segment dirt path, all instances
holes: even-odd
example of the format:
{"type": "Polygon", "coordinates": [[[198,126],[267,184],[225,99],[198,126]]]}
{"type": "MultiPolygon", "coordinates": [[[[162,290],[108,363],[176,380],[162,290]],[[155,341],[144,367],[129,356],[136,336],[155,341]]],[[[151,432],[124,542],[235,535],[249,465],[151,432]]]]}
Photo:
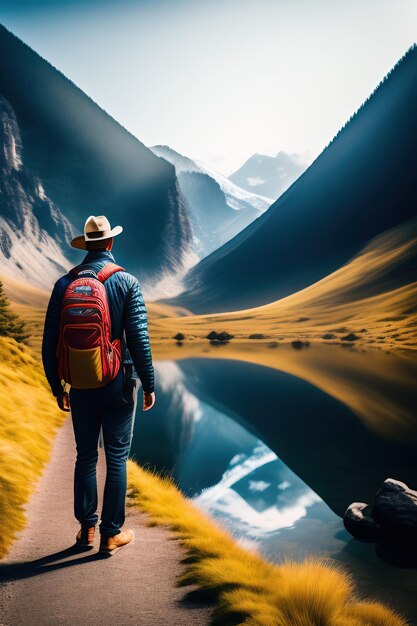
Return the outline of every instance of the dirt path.
{"type": "MultiPolygon", "coordinates": [[[[93,551],[75,552],[67,549],[73,545],[78,526],[73,516],[72,483],[75,452],[71,422],[67,420],[56,439],[51,459],[27,508],[28,525],[14,545],[10,554],[0,565],[0,572],[3,583],[0,592],[0,626],[16,626],[71,625],[92,626],[105,624],[123,626],[127,624],[150,626],[208,625],[211,608],[193,603],[187,596],[190,588],[182,589],[176,588],[176,580],[182,569],[181,560],[184,556],[181,546],[173,540],[170,532],[162,528],[145,526],[146,515],[136,510],[128,509],[126,528],[135,529],[135,542],[110,558],[102,558],[97,555],[97,544],[93,551]]],[[[101,452],[99,462],[99,485],[102,492],[105,467],[104,456],[101,452]]]]}

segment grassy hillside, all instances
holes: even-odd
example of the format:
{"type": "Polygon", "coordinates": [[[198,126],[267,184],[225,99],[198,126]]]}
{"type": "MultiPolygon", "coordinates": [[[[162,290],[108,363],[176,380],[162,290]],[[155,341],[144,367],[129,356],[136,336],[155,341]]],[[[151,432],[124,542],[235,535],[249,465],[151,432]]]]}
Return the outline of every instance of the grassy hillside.
{"type": "Polygon", "coordinates": [[[374,239],[347,264],[318,282],[299,292],[267,305],[230,313],[165,318],[152,321],[152,336],[154,341],[164,341],[171,338],[178,332],[195,341],[204,338],[211,331],[226,331],[234,335],[233,342],[245,340],[252,335],[259,339],[284,341],[305,340],[323,343],[350,342],[363,346],[374,346],[390,350],[398,348],[417,349],[417,262],[417,221],[413,220],[374,239]]]}
{"type": "Polygon", "coordinates": [[[50,392],[39,364],[28,348],[8,338],[0,337],[0,517],[2,524],[2,531],[0,535],[0,557],[4,555],[19,531],[25,527],[25,517],[24,508],[49,456],[51,445],[57,428],[61,425],[64,414],[60,412],[50,392]]]}
{"type": "Polygon", "coordinates": [[[194,584],[216,598],[216,608],[212,624],[261,626],[406,626],[406,621],[377,602],[359,601],[353,581],[345,571],[329,563],[310,560],[300,563],[288,562],[279,566],[268,562],[258,554],[243,547],[226,531],[220,527],[182,495],[171,480],[152,474],[130,461],[128,472],[131,504],[138,506],[150,514],[151,524],[165,525],[172,529],[176,537],[186,549],[188,554],[186,570],[179,581],[180,585],[194,584]]]}
{"type": "Polygon", "coordinates": [[[27,343],[37,356],[40,356],[42,335],[45,313],[49,297],[48,293],[38,288],[17,280],[5,274],[1,274],[0,279],[4,286],[5,291],[10,301],[13,312],[19,315],[25,322],[29,336],[27,343]]]}

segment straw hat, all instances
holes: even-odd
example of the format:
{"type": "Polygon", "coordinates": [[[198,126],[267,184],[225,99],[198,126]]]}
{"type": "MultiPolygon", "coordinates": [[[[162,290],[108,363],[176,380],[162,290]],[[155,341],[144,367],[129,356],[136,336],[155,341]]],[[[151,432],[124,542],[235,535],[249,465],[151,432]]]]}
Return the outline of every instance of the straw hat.
{"type": "Polygon", "coordinates": [[[119,235],[123,230],[123,226],[117,226],[112,229],[107,218],[103,216],[91,216],[86,220],[84,228],[84,235],[78,236],[71,241],[71,246],[78,249],[86,250],[86,242],[104,240],[119,235]]]}

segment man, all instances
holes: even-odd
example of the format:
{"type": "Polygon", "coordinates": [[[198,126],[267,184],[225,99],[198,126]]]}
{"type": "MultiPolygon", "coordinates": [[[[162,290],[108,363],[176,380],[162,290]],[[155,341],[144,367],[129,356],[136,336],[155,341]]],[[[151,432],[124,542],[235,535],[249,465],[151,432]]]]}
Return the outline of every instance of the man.
{"type": "MultiPolygon", "coordinates": [[[[95,527],[98,521],[96,470],[99,434],[102,428],[107,470],[100,529],[100,551],[110,555],[133,540],[133,531],[122,529],[125,518],[126,466],[132,435],[137,392],[133,365],[141,381],[143,389],[143,411],[151,409],[155,402],[154,375],[148,330],[147,313],[140,285],[136,278],[115,264],[112,252],[114,238],[124,230],[119,226],[112,229],[106,216],[90,216],[85,223],[84,235],[75,238],[71,243],[73,247],[89,251],[81,264],[57,281],[53,289],[46,315],[42,348],[42,359],[48,382],[61,410],[71,411],[77,450],[74,481],[74,514],[81,526],[76,538],[78,545],[93,546],[95,527]],[[60,344],[62,340],[62,304],[71,289],[70,285],[77,280],[82,287],[78,289],[81,294],[89,292],[87,282],[100,289],[110,316],[111,344],[109,339],[106,345],[113,349],[113,343],[117,347],[113,361],[119,358],[120,367],[113,379],[96,388],[84,388],[73,379],[69,393],[64,389],[62,378],[68,383],[72,381],[60,376],[60,344]],[[105,292],[98,281],[104,275],[109,275],[103,282],[105,292]],[[80,277],[90,279],[79,281],[80,277]]],[[[92,312],[88,305],[81,304],[84,308],[73,309],[74,314],[92,312]]],[[[82,382],[83,368],[79,366],[77,376],[82,382]]]]}

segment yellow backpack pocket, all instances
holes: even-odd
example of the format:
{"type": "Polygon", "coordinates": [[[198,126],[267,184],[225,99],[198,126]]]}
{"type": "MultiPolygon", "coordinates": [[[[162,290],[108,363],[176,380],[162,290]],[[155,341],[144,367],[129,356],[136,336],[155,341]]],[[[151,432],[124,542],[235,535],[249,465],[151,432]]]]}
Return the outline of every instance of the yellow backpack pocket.
{"type": "Polygon", "coordinates": [[[68,351],[69,369],[71,386],[77,389],[91,389],[103,386],[103,377],[101,353],[101,348],[98,346],[93,348],[83,349],[76,349],[68,346],[68,351]]]}

